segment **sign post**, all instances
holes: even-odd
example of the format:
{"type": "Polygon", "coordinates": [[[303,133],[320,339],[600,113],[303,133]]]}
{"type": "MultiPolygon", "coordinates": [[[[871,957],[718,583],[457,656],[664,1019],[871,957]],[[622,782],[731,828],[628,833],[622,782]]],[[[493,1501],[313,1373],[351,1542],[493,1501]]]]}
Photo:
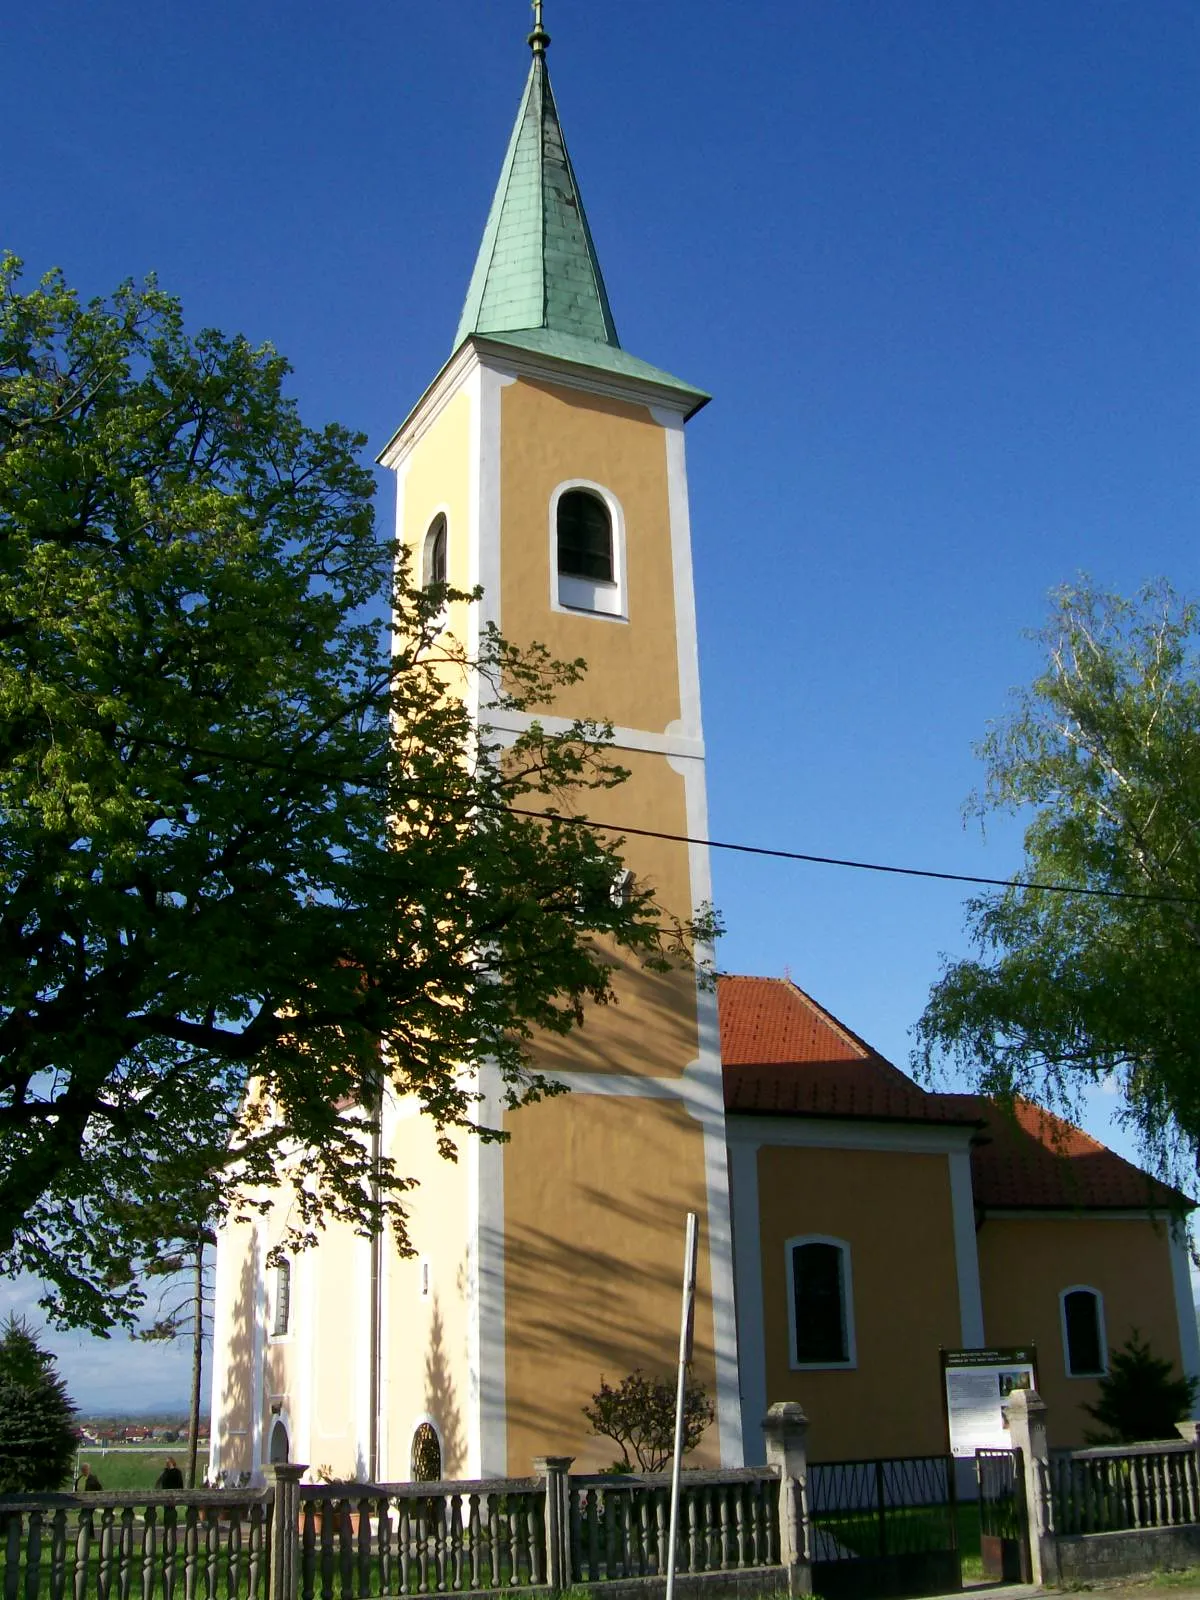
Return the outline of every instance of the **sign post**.
{"type": "Polygon", "coordinates": [[[674,1592],[682,1459],[684,1439],[684,1419],[687,1370],[692,1358],[694,1326],[694,1308],[697,1266],[698,1222],[696,1213],[688,1213],[686,1229],[682,1303],[670,1511],[670,1523],[665,1600],[674,1600],[674,1592]]]}

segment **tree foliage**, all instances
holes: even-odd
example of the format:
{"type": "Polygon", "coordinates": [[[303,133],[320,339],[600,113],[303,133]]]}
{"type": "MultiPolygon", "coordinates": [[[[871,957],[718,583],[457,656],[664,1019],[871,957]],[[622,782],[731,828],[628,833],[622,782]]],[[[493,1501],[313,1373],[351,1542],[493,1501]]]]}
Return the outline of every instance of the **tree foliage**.
{"type": "MultiPolygon", "coordinates": [[[[604,1379],[583,1412],[594,1434],[613,1440],[621,1449],[621,1459],[614,1467],[620,1471],[660,1472],[673,1454],[677,1394],[675,1384],[649,1378],[641,1369],[636,1369],[614,1387],[604,1379]]],[[[684,1392],[684,1454],[694,1450],[714,1417],[714,1409],[702,1385],[688,1381],[684,1392]]]]}
{"type": "Polygon", "coordinates": [[[942,1051],[978,1073],[983,1090],[1003,1098],[1026,1092],[1070,1106],[1078,1086],[1113,1078],[1123,1092],[1126,1115],[1164,1165],[1181,1150],[1194,1158],[1200,1139],[1200,679],[1197,650],[1198,609],[1160,581],[1129,601],[1083,584],[1056,592],[1050,622],[1037,637],[1045,653],[1044,669],[977,749],[987,767],[986,787],[972,803],[981,815],[992,809],[1026,815],[1024,878],[1033,884],[979,896],[968,903],[968,929],[978,957],[947,963],[917,1029],[926,1066],[942,1051]],[[1066,884],[1105,893],[1055,893],[1046,884],[1066,884]]]}
{"type": "Polygon", "coordinates": [[[1111,1351],[1109,1370],[1099,1381],[1100,1398],[1095,1405],[1085,1404],[1083,1409],[1102,1425],[1102,1431],[1088,1434],[1088,1443],[1098,1445],[1117,1443],[1154,1441],[1177,1437],[1176,1423],[1190,1417],[1200,1383],[1195,1377],[1175,1376],[1172,1362],[1155,1356],[1135,1328],[1120,1350],[1111,1351]]]}
{"type": "Polygon", "coordinates": [[[389,1219],[403,1249],[405,1176],[370,1146],[383,1093],[415,1094],[450,1153],[476,1117],[478,1086],[464,1065],[489,1059],[512,1105],[546,1092],[527,1067],[525,1045],[536,1030],[568,1031],[589,1004],[609,1001],[614,950],[663,967],[712,926],[670,922],[646,885],[614,897],[619,842],[570,822],[591,788],[622,781],[596,726],[580,722],[554,737],[537,725],[507,748],[472,726],[461,691],[474,684],[481,705],[535,711],[583,668],[487,633],[470,661],[438,626],[450,592],[415,588],[372,520],[373,475],[358,460],[363,440],[336,426],[308,429],[283,389],[288,366],[273,349],[211,331],[189,336],[178,304],[152,283],[84,304],[56,274],[22,293],[15,259],[0,266],[0,1263],[50,1282],[55,1313],[98,1329],[137,1311],[139,1234],[129,1215],[187,1187],[197,1168],[218,1175],[224,1198],[291,1182],[294,1247],[336,1216],[366,1231],[389,1219]]]}
{"type": "Polygon", "coordinates": [[[77,1444],[74,1426],[75,1409],[67,1395],[65,1384],[55,1369],[54,1358],[42,1350],[24,1322],[10,1317],[0,1331],[0,1494],[58,1491],[69,1481],[77,1444]]]}

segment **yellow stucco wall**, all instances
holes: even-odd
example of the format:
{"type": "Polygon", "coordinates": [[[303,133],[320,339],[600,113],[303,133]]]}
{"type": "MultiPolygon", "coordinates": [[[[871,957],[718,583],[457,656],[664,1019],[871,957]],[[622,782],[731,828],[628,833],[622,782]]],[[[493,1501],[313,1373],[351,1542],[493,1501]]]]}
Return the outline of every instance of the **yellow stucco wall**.
{"type": "Polygon", "coordinates": [[[540,640],[561,660],[585,659],[589,669],[584,681],[559,693],[552,708],[556,715],[605,718],[617,725],[663,732],[680,714],[673,575],[669,531],[666,434],[643,408],[521,378],[501,391],[501,489],[502,551],[500,623],[502,632],[517,645],[540,640]],[[557,485],[571,479],[589,480],[611,491],[623,509],[626,533],[628,621],[551,610],[549,502],[557,485]]]}
{"type": "Polygon", "coordinates": [[[255,1306],[259,1283],[258,1270],[257,1226],[252,1222],[230,1221],[219,1229],[217,1275],[217,1319],[214,1326],[213,1369],[216,1379],[214,1394],[214,1443],[220,1468],[233,1474],[251,1471],[255,1465],[252,1448],[253,1398],[253,1349],[255,1306]]]}
{"type": "MultiPolygon", "coordinates": [[[[521,1110],[505,1119],[513,1138],[505,1153],[507,1457],[509,1473],[526,1473],[535,1454],[574,1454],[577,1471],[595,1470],[617,1458],[618,1447],[591,1435],[581,1411],[604,1377],[615,1383],[638,1366],[654,1376],[672,1377],[677,1354],[684,1228],[687,1210],[697,1211],[702,1223],[695,1339],[695,1376],[715,1398],[712,1305],[706,1234],[704,1154],[701,1128],[675,1101],[573,1095],[521,1110]]],[[[689,1464],[717,1464],[720,1444],[714,1422],[689,1464]]]]}
{"type": "MultiPolygon", "coordinates": [[[[686,966],[658,974],[613,950],[615,1003],[603,1007],[587,1006],[583,1026],[564,1037],[546,1035],[537,1040],[532,1051],[537,1066],[544,1071],[589,1071],[657,1076],[678,1076],[697,1056],[699,1048],[695,973],[686,966]]],[[[632,774],[624,786],[581,799],[580,808],[591,816],[622,826],[650,826],[665,832],[686,832],[684,781],[660,755],[623,750],[616,757],[632,774]]],[[[621,855],[640,883],[654,889],[663,908],[685,919],[692,912],[688,847],[629,835],[621,848],[621,855]]]]}
{"type": "MultiPolygon", "coordinates": [[[[398,537],[407,555],[409,580],[417,585],[423,581],[423,557],[426,538],[437,515],[445,514],[447,525],[447,581],[451,588],[467,592],[471,586],[470,554],[472,466],[471,451],[473,400],[470,390],[462,389],[451,398],[414,447],[403,474],[398,537]]],[[[468,643],[472,604],[461,600],[448,607],[445,618],[446,630],[464,646],[468,643]]],[[[441,675],[456,696],[465,693],[467,679],[457,667],[447,667],[441,675]]]]}
{"type": "Polygon", "coordinates": [[[987,1218],[977,1236],[985,1320],[989,1341],[999,1344],[1037,1344],[1039,1388],[1049,1408],[1048,1429],[1051,1444],[1057,1447],[1081,1446],[1085,1430],[1098,1426],[1080,1407],[1098,1400],[1098,1380],[1067,1377],[1059,1304],[1061,1290],[1075,1286],[1093,1287],[1103,1295],[1105,1328],[1109,1348],[1121,1346],[1135,1326],[1159,1356],[1174,1361],[1179,1372],[1180,1349],[1166,1221],[1092,1219],[1081,1217],[987,1218]]]}
{"type": "Polygon", "coordinates": [[[391,1152],[401,1172],[418,1180],[405,1202],[410,1240],[417,1254],[407,1260],[393,1253],[387,1268],[384,1348],[382,1352],[383,1467],[390,1480],[404,1480],[410,1475],[412,1434],[421,1420],[433,1419],[443,1443],[443,1471],[448,1477],[467,1476],[469,1431],[467,1259],[468,1223],[468,1158],[463,1137],[457,1163],[439,1156],[430,1119],[416,1114],[398,1123],[391,1152]],[[429,1265],[429,1293],[422,1293],[422,1261],[429,1265]]]}
{"type": "Polygon", "coordinates": [[[802,1403],[810,1419],[809,1457],[825,1460],[937,1452],[947,1447],[938,1350],[961,1343],[954,1247],[949,1165],[946,1155],[831,1149],[764,1147],[757,1152],[767,1401],[794,1400],[802,1403]],[[850,1244],[857,1369],[793,1371],[790,1365],[786,1240],[805,1233],[831,1236],[850,1244]]]}
{"type": "Polygon", "coordinates": [[[311,1354],[313,1377],[313,1405],[310,1436],[310,1466],[330,1466],[335,1474],[358,1471],[360,1354],[370,1349],[363,1324],[368,1304],[369,1246],[345,1224],[332,1223],[325,1229],[312,1266],[311,1294],[307,1297],[307,1311],[311,1321],[311,1354]]]}

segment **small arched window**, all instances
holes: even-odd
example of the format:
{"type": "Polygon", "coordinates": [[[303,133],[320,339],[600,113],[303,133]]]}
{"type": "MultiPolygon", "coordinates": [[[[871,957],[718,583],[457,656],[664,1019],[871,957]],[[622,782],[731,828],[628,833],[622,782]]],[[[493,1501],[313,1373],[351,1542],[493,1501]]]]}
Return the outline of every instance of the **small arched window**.
{"type": "Polygon", "coordinates": [[[289,1332],[290,1310],[291,1267],[289,1261],[285,1259],[277,1262],[274,1271],[274,1310],[272,1326],[272,1336],[284,1336],[289,1332]]]}
{"type": "Polygon", "coordinates": [[[277,1419],[273,1422],[269,1442],[268,1459],[270,1463],[275,1465],[288,1463],[290,1456],[290,1442],[287,1427],[281,1420],[277,1419]]]}
{"type": "Polygon", "coordinates": [[[422,560],[422,586],[427,588],[436,585],[444,585],[447,581],[448,526],[445,514],[439,514],[430,526],[425,538],[422,560]]]}
{"type": "Polygon", "coordinates": [[[421,1422],[414,1432],[411,1453],[411,1480],[415,1482],[436,1482],[441,1480],[442,1470],[441,1445],[435,1428],[428,1422],[421,1422]]]}
{"type": "Polygon", "coordinates": [[[558,501],[558,569],[560,576],[610,583],[614,581],[612,522],[608,508],[600,497],[586,490],[574,489],[564,493],[558,501]]]}
{"type": "Polygon", "coordinates": [[[793,1367],[822,1366],[854,1366],[855,1358],[849,1248],[844,1242],[820,1236],[810,1236],[787,1241],[791,1357],[793,1367]]]}
{"type": "Polygon", "coordinates": [[[1083,1285],[1062,1291],[1061,1302],[1065,1360],[1067,1375],[1073,1377],[1101,1377],[1107,1369],[1102,1297],[1098,1291],[1083,1285]]]}

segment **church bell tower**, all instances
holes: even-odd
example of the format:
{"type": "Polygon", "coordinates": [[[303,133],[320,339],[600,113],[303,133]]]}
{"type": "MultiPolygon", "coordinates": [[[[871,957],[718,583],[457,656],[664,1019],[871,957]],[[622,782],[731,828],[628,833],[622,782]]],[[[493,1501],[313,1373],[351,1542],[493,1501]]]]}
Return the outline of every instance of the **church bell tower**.
{"type": "MultiPolygon", "coordinates": [[[[613,724],[616,757],[632,777],[604,798],[604,821],[671,837],[629,837],[622,854],[667,909],[686,919],[711,900],[707,848],[707,820],[684,429],[707,395],[622,349],[547,71],[548,36],[536,3],[531,64],[450,357],[379,459],[396,473],[398,534],[416,573],[483,594],[481,603],[452,607],[448,622],[471,648],[488,622],[519,646],[540,640],[559,659],[587,661],[585,679],[563,690],[539,720],[589,718],[613,724]]],[[[699,1214],[701,1249],[694,1366],[718,1413],[694,1460],[739,1466],[742,1455],[722,1087],[715,997],[688,970],[654,975],[631,965],[616,975],[618,1004],[588,1012],[584,1028],[534,1045],[534,1065],[570,1085],[571,1094],[507,1113],[482,1068],[482,1120],[509,1132],[506,1145],[469,1143],[456,1167],[439,1161],[422,1118],[395,1114],[383,1131],[389,1153],[421,1182],[409,1209],[417,1260],[383,1262],[378,1415],[381,1477],[406,1478],[416,1429],[433,1430],[446,1477],[528,1473],[534,1454],[573,1454],[580,1470],[609,1463],[611,1447],[589,1435],[580,1409],[599,1386],[635,1369],[669,1377],[676,1352],[685,1214],[699,1214]]],[[[489,726],[520,731],[516,714],[488,715],[489,726]]]]}

